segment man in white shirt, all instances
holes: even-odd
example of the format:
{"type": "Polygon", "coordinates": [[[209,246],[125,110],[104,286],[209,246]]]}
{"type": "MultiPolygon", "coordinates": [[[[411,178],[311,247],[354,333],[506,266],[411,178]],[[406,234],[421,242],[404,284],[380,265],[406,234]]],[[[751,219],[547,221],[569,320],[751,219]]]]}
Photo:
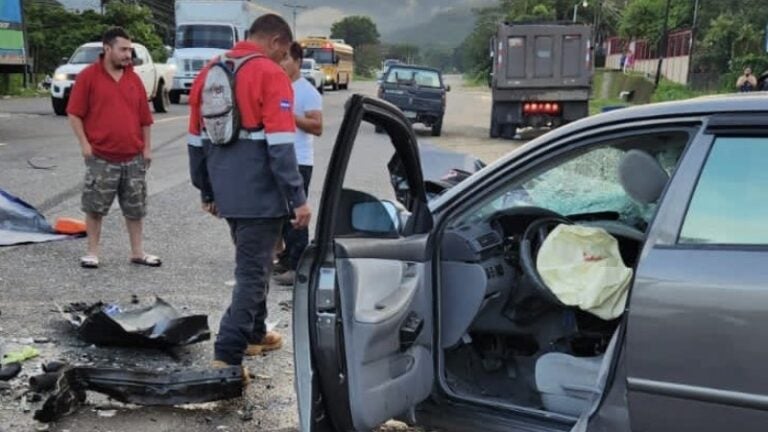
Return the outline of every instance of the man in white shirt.
{"type": "MultiPolygon", "coordinates": [[[[315,87],[301,75],[301,66],[303,58],[303,49],[299,43],[295,42],[290,47],[289,54],[281,64],[291,80],[294,93],[294,112],[296,124],[296,134],[294,146],[300,173],[303,177],[305,190],[307,195],[314,163],[314,153],[313,142],[315,136],[321,136],[323,128],[322,107],[322,97],[315,87]]],[[[309,233],[308,228],[296,229],[286,225],[283,237],[285,248],[279,257],[279,261],[275,268],[275,281],[281,285],[293,285],[298,262],[309,241],[309,233]]]]}

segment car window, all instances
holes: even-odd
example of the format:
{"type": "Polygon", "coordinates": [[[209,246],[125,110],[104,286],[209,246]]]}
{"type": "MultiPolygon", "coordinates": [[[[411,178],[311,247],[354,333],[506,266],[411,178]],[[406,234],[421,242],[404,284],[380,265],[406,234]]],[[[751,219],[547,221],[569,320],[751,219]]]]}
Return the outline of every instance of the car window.
{"type": "Polygon", "coordinates": [[[678,243],[689,244],[764,245],[768,245],[768,202],[766,198],[768,190],[768,138],[743,138],[729,137],[716,140],[702,172],[689,207],[678,243]]]}
{"type": "Polygon", "coordinates": [[[103,50],[103,48],[99,46],[100,47],[82,47],[77,50],[69,61],[69,63],[74,64],[90,64],[96,62],[103,50]]]}
{"type": "Polygon", "coordinates": [[[434,71],[395,67],[391,67],[388,72],[386,83],[396,84],[401,83],[412,85],[417,85],[421,87],[440,88],[441,84],[439,73],[434,71]]]}
{"type": "Polygon", "coordinates": [[[623,138],[596,145],[586,150],[581,150],[552,163],[503,189],[482,204],[459,221],[459,226],[469,220],[486,219],[499,211],[519,207],[533,206],[547,209],[565,216],[596,214],[609,212],[618,215],[618,221],[644,231],[656,210],[656,205],[637,202],[628,195],[619,179],[619,167],[624,157],[630,150],[639,149],[651,154],[667,172],[671,175],[690,137],[689,132],[667,132],[623,138]]]}

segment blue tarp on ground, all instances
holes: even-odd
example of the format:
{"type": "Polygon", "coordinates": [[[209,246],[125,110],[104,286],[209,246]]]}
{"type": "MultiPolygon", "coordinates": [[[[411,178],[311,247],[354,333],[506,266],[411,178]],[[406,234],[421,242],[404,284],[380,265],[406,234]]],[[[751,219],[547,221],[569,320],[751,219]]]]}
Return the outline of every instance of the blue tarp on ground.
{"type": "Polygon", "coordinates": [[[9,246],[21,244],[46,242],[65,239],[72,236],[56,234],[52,226],[46,221],[45,217],[29,204],[18,198],[0,189],[0,246],[9,246]]]}

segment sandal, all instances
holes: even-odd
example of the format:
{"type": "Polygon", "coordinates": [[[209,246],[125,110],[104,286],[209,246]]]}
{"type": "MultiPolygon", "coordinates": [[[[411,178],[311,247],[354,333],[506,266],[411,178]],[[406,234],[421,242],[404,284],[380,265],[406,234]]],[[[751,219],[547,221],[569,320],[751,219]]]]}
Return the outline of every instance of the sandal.
{"type": "Polygon", "coordinates": [[[99,258],[93,255],[88,255],[83,257],[82,257],[80,261],[81,268],[95,269],[99,267],[99,258]]]}
{"type": "Polygon", "coordinates": [[[146,254],[141,258],[132,258],[130,263],[152,267],[159,267],[163,264],[159,257],[152,255],[146,254]]]}

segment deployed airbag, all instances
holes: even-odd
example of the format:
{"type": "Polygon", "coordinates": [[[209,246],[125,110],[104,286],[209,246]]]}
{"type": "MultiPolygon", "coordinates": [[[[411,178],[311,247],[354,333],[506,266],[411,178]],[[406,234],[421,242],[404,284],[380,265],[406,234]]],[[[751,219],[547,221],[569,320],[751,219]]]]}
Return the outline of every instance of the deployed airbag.
{"type": "Polygon", "coordinates": [[[623,263],[619,250],[618,241],[604,229],[574,225],[563,224],[556,227],[542,244],[537,257],[537,269],[543,280],[551,291],[563,304],[576,307],[606,320],[618,318],[624,311],[629,286],[634,272],[623,263]]]}

